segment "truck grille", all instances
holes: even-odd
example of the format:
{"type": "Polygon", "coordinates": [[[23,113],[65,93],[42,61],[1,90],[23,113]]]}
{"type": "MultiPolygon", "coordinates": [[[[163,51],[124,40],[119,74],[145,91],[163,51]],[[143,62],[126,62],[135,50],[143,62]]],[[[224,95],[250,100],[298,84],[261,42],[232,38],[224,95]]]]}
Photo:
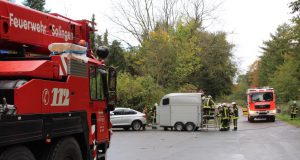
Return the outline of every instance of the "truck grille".
{"type": "Polygon", "coordinates": [[[69,70],[68,73],[72,75],[84,77],[87,77],[88,76],[87,69],[87,63],[85,63],[74,60],[71,59],[69,63],[69,68],[68,66],[69,70]]]}
{"type": "Polygon", "coordinates": [[[270,105],[255,105],[255,109],[269,109],[270,107],[270,105]]]}

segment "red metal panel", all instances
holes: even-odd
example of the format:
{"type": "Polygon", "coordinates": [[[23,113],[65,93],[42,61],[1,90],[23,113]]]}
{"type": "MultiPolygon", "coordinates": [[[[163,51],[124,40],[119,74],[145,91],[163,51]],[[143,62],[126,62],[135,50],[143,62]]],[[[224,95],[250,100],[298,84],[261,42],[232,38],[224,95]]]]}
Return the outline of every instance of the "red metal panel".
{"type": "Polygon", "coordinates": [[[1,68],[0,72],[0,76],[5,77],[27,77],[44,78],[51,79],[55,78],[59,78],[59,76],[54,74],[58,72],[54,70],[58,70],[58,67],[54,67],[59,65],[55,62],[44,60],[29,60],[27,61],[2,61],[0,64],[0,68],[1,68]]]}
{"type": "Polygon", "coordinates": [[[77,43],[81,39],[88,41],[90,29],[88,21],[84,20],[77,21],[66,18],[57,14],[53,15],[44,13],[18,5],[5,1],[0,0],[0,49],[16,49],[24,44],[28,46],[27,50],[31,52],[42,54],[49,54],[48,45],[54,42],[62,42],[77,43]]]}

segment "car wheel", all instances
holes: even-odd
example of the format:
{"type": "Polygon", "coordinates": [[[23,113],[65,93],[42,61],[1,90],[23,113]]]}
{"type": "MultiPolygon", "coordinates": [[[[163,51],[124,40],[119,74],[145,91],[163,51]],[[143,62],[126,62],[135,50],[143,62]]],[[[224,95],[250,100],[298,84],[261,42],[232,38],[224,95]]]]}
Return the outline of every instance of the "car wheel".
{"type": "Polygon", "coordinates": [[[196,130],[195,129],[195,124],[191,122],[187,122],[185,125],[185,130],[189,132],[196,130]]]}
{"type": "Polygon", "coordinates": [[[132,129],[135,131],[137,131],[141,129],[142,125],[143,124],[139,121],[133,121],[132,124],[132,129]]]}
{"type": "Polygon", "coordinates": [[[174,129],[177,131],[182,131],[184,128],[184,124],[181,122],[177,122],[176,124],[175,122],[174,129]]]}

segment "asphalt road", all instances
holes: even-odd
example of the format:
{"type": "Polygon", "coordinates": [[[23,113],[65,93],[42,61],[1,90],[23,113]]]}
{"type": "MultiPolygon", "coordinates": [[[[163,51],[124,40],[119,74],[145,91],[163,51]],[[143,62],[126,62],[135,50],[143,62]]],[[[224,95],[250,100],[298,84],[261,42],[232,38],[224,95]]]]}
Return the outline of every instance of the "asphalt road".
{"type": "Polygon", "coordinates": [[[246,117],[240,117],[238,127],[238,131],[234,131],[222,132],[214,130],[190,132],[183,132],[156,130],[149,129],[145,131],[137,131],[139,132],[130,131],[116,130],[112,137],[111,146],[107,154],[109,160],[199,160],[203,159],[214,160],[300,160],[300,128],[297,128],[278,120],[274,123],[270,122],[261,122],[251,123],[247,122],[246,117]]]}

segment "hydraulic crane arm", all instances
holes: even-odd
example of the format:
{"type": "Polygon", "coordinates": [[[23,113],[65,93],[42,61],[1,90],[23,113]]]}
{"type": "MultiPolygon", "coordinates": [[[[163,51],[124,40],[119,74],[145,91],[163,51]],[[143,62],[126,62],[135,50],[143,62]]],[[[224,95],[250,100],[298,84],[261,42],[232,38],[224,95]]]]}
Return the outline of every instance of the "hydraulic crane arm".
{"type": "MultiPolygon", "coordinates": [[[[81,40],[84,40],[90,44],[90,37],[91,27],[89,26],[90,22],[86,20],[72,20],[58,14],[49,14],[41,12],[19,5],[6,1],[0,0],[0,50],[19,50],[25,47],[26,51],[38,54],[42,54],[49,55],[48,45],[52,43],[77,43],[81,40]]],[[[90,50],[90,45],[88,45],[88,50],[90,50]]]]}

